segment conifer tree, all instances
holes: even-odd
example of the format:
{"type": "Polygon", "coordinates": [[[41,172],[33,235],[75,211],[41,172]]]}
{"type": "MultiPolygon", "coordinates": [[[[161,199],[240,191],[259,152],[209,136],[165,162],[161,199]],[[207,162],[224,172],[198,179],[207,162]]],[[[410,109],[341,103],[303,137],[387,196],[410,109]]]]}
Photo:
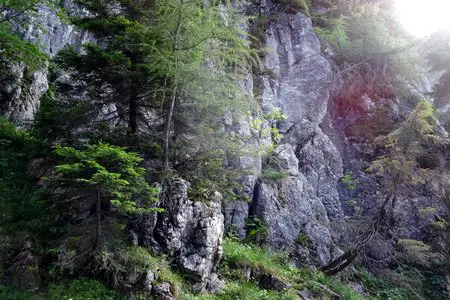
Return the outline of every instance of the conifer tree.
{"type": "Polygon", "coordinates": [[[320,269],[329,275],[334,275],[349,265],[355,259],[365,246],[378,236],[392,237],[391,230],[394,225],[395,210],[401,191],[419,184],[425,185],[431,183],[445,195],[448,184],[449,174],[445,170],[445,156],[449,148],[449,140],[439,135],[436,131],[436,121],[432,105],[425,101],[421,101],[407,119],[393,132],[377,139],[377,143],[384,148],[385,154],[374,161],[368,171],[374,172],[381,176],[384,189],[389,192],[379,207],[368,227],[356,240],[346,252],[320,269]]]}
{"type": "MultiPolygon", "coordinates": [[[[89,195],[95,194],[95,209],[96,249],[104,252],[105,244],[103,237],[102,220],[111,204],[116,207],[123,213],[146,213],[154,210],[150,207],[158,192],[155,188],[150,187],[144,178],[145,169],[138,167],[138,163],[143,160],[136,153],[126,152],[124,148],[101,143],[94,145],[88,145],[86,149],[80,150],[70,147],[57,146],[55,152],[62,160],[60,164],[56,166],[56,170],[59,175],[56,179],[57,184],[70,192],[76,190],[80,196],[86,194],[83,199],[90,201],[89,195]]],[[[74,205],[66,202],[65,206],[74,205]]],[[[61,199],[66,198],[63,193],[61,199]]]]}

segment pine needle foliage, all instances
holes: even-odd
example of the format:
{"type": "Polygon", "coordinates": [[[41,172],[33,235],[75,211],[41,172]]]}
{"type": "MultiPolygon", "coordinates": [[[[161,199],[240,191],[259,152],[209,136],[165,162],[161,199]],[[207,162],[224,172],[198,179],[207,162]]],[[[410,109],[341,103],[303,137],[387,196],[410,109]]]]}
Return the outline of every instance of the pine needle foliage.
{"type": "Polygon", "coordinates": [[[88,145],[85,150],[80,150],[70,147],[66,147],[56,146],[55,152],[59,157],[63,159],[63,163],[57,165],[56,170],[59,175],[58,181],[83,189],[91,189],[97,192],[101,200],[109,202],[125,213],[146,212],[154,212],[149,207],[155,200],[158,191],[147,184],[144,178],[145,169],[137,166],[143,160],[137,154],[126,152],[124,148],[101,143],[94,145],[88,145]]]}
{"type": "Polygon", "coordinates": [[[416,108],[411,114],[400,126],[400,127],[387,136],[378,138],[376,142],[380,145],[383,145],[388,152],[385,156],[374,161],[368,171],[377,171],[382,173],[390,179],[385,181],[389,183],[391,192],[396,193],[398,188],[405,185],[412,184],[425,184],[431,181],[434,181],[444,187],[448,180],[448,174],[442,172],[442,168],[445,164],[445,151],[448,150],[449,140],[440,136],[436,132],[436,122],[435,113],[432,105],[424,100],[419,103],[416,108]]]}

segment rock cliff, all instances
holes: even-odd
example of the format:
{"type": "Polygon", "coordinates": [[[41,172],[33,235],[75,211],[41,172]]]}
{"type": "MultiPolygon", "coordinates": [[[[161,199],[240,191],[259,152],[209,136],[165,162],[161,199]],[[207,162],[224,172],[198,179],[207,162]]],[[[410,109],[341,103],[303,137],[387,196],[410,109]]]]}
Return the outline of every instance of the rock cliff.
{"type": "MultiPolygon", "coordinates": [[[[271,17],[267,27],[263,28],[263,42],[267,49],[262,61],[264,72],[248,75],[241,87],[260,102],[258,109],[264,114],[279,108],[286,118],[275,125],[284,136],[276,144],[272,161],[266,156],[242,156],[232,162],[234,168],[251,172],[239,179],[244,188],[240,192],[250,200],[222,204],[222,195],[214,192],[205,203],[188,198],[189,182],[179,179],[172,182],[166,198],[161,200],[159,205],[166,210],[161,214],[136,218],[133,230],[133,242],[170,255],[181,269],[196,283],[194,287],[196,292],[219,290],[223,284],[218,275],[218,266],[222,256],[222,240],[227,230],[235,232],[240,239],[245,239],[250,219],[259,219],[264,232],[261,242],[275,249],[288,252],[297,264],[321,266],[341,254],[339,226],[348,214],[353,214],[354,210],[346,202],[354,198],[365,199],[360,204],[364,213],[371,214],[371,205],[384,197],[383,191],[378,189],[376,178],[363,172],[375,154],[373,149],[364,143],[351,141],[345,134],[343,126],[339,127],[330,95],[336,80],[331,59],[323,54],[319,40],[308,17],[301,13],[292,14],[283,12],[270,13],[277,5],[264,1],[257,5],[252,4],[250,9],[271,17]],[[339,183],[345,171],[351,170],[361,185],[351,193],[339,183]],[[264,175],[273,171],[283,175],[279,178],[271,178],[264,175]]],[[[0,75],[0,112],[17,123],[26,123],[32,121],[39,107],[39,100],[49,87],[48,69],[44,68],[30,73],[22,64],[12,64],[7,74],[0,75]]],[[[51,57],[67,45],[79,46],[90,38],[84,33],[62,21],[52,14],[42,13],[39,20],[42,28],[32,27],[22,35],[29,41],[39,40],[42,50],[51,57]]],[[[413,201],[399,201],[399,222],[403,228],[412,228],[403,235],[409,238],[423,238],[423,231],[416,226],[421,209],[436,203],[440,213],[447,213],[445,207],[438,206],[442,199],[424,189],[419,193],[415,191],[400,195],[413,201]]],[[[236,116],[224,116],[225,127],[236,134],[250,135],[250,124],[244,119],[235,120],[236,116]]],[[[69,0],[64,4],[67,9],[76,9],[69,0]]]]}

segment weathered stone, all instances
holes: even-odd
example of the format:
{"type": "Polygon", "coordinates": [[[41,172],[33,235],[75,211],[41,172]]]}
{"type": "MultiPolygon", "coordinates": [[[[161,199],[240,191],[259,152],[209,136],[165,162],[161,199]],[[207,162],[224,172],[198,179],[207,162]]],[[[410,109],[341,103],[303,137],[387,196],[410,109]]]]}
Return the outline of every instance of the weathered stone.
{"type": "Polygon", "coordinates": [[[299,167],[299,161],[296,156],[294,152],[293,147],[289,144],[284,144],[277,147],[274,152],[276,156],[276,167],[279,171],[287,173],[292,176],[295,176],[299,174],[298,165],[299,167]]]}
{"type": "Polygon", "coordinates": [[[324,205],[330,219],[342,219],[343,215],[343,211],[339,197],[338,186],[338,181],[343,175],[343,163],[339,152],[329,138],[318,128],[313,136],[304,144],[298,146],[298,154],[300,169],[307,179],[313,188],[316,194],[324,205]]]}
{"type": "Polygon", "coordinates": [[[249,210],[249,203],[242,201],[236,201],[227,205],[224,211],[225,217],[225,227],[228,231],[236,234],[239,239],[244,239],[246,235],[245,225],[246,227],[246,220],[248,216],[249,210]]]}
{"type": "Polygon", "coordinates": [[[194,287],[196,292],[217,290],[221,283],[216,275],[218,264],[222,256],[222,243],[224,227],[224,218],[221,212],[221,195],[217,192],[212,195],[207,202],[194,202],[188,198],[187,191],[189,187],[189,183],[183,180],[176,180],[171,183],[170,190],[170,194],[167,203],[164,204],[165,212],[161,215],[155,230],[155,237],[164,251],[170,255],[175,257],[177,262],[192,279],[198,283],[194,287]]]}
{"type": "Polygon", "coordinates": [[[342,174],[342,161],[339,153],[330,140],[319,127],[326,114],[332,80],[332,69],[330,63],[322,56],[319,41],[313,30],[311,20],[300,13],[295,15],[280,13],[275,21],[271,22],[265,33],[266,46],[269,50],[264,62],[265,68],[270,69],[276,76],[263,75],[261,79],[262,109],[267,113],[277,106],[288,117],[279,124],[279,129],[284,135],[282,143],[274,152],[278,158],[275,166],[270,164],[266,167],[287,173],[291,176],[276,182],[263,182],[257,188],[251,208],[251,213],[263,220],[268,228],[267,242],[277,249],[284,249],[296,254],[304,262],[312,261],[321,264],[327,262],[335,251],[329,220],[342,218],[343,214],[340,202],[337,183],[342,174]],[[298,235],[306,235],[308,243],[304,245],[297,245],[298,235]],[[310,254],[305,258],[305,250],[310,254]]]}
{"type": "Polygon", "coordinates": [[[154,296],[156,300],[174,300],[176,299],[173,295],[171,291],[171,284],[167,282],[159,282],[161,283],[156,283],[152,288],[153,296],[154,296]]]}
{"type": "Polygon", "coordinates": [[[320,264],[327,262],[330,258],[330,250],[332,246],[332,242],[329,222],[325,208],[318,197],[316,197],[313,190],[303,175],[300,174],[296,177],[291,176],[273,183],[262,183],[258,186],[256,202],[252,203],[252,213],[260,218],[265,223],[268,228],[267,242],[279,250],[287,250],[293,252],[296,248],[297,240],[300,234],[304,233],[308,235],[310,245],[314,251],[314,259],[320,264]]]}
{"type": "Polygon", "coordinates": [[[314,299],[314,295],[310,290],[306,289],[303,290],[298,292],[298,294],[301,298],[303,300],[310,300],[314,299]]]}

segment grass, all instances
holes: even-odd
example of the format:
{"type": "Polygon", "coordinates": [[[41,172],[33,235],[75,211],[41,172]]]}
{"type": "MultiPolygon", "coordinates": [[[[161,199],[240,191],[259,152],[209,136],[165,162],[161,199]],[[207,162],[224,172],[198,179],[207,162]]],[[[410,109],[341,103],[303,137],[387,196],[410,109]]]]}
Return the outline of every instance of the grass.
{"type": "MultiPolygon", "coordinates": [[[[272,275],[291,286],[291,288],[281,293],[277,293],[275,299],[292,299],[297,292],[306,289],[312,291],[315,295],[324,299],[330,299],[338,294],[342,300],[352,300],[365,299],[360,294],[346,287],[337,279],[326,277],[323,273],[307,269],[300,269],[288,262],[287,256],[280,253],[271,252],[262,248],[247,244],[243,244],[233,239],[225,239],[223,247],[224,253],[222,268],[224,276],[230,278],[239,284],[243,285],[242,290],[250,295],[251,291],[249,287],[243,287],[249,282],[243,275],[242,269],[248,268],[257,270],[266,274],[272,275]]],[[[233,291],[232,286],[225,290],[229,293],[233,291]]],[[[232,298],[203,298],[206,299],[234,299],[232,298]]]]}
{"type": "Polygon", "coordinates": [[[252,300],[257,299],[268,300],[288,300],[297,299],[294,295],[285,293],[276,292],[263,289],[259,287],[253,283],[242,283],[234,281],[226,284],[225,289],[221,292],[215,295],[202,295],[186,297],[185,300],[252,300]]]}

